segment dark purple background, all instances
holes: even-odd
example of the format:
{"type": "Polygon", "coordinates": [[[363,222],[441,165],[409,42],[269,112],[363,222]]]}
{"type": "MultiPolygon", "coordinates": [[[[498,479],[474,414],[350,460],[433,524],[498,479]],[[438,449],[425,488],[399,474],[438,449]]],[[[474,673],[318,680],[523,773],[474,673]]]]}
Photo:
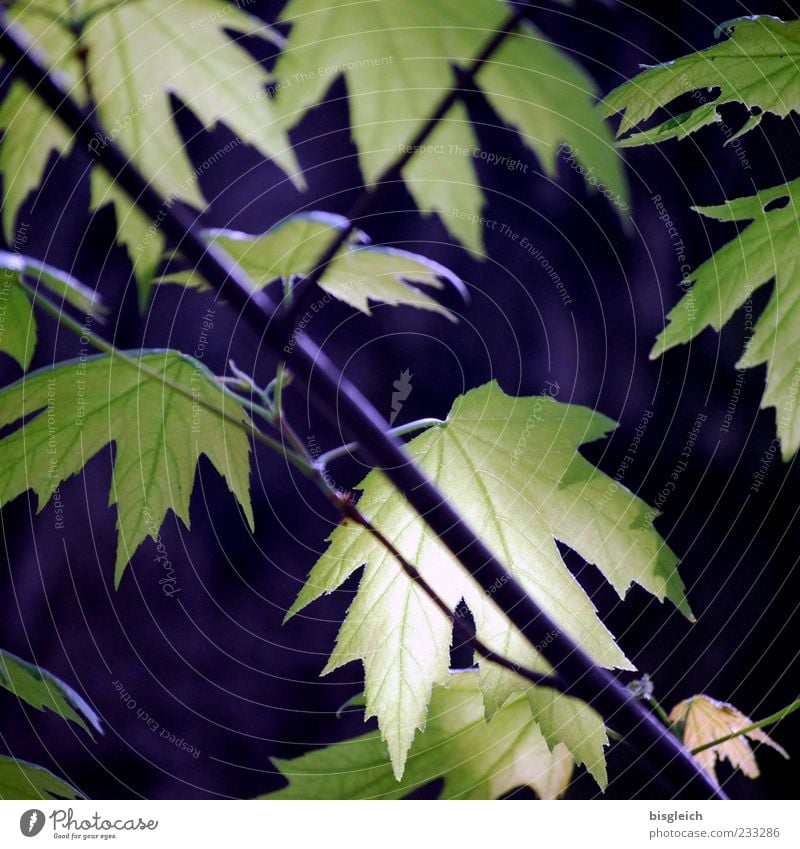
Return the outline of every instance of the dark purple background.
{"type": "MultiPolygon", "coordinates": [[[[688,207],[752,192],[796,173],[797,136],[793,122],[769,118],[742,141],[753,170],[745,170],[717,126],[688,141],[629,152],[635,231],[626,235],[608,203],[588,192],[565,165],[556,184],[542,176],[537,162],[476,95],[469,100],[483,148],[522,158],[530,166],[524,175],[481,164],[490,217],[507,222],[546,254],[571,294],[568,310],[539,264],[505,237],[489,232],[489,259],[475,262],[451,240],[438,221],[420,218],[403,187],[391,191],[381,213],[361,223],[374,240],[417,250],[450,266],[470,283],[473,298],[459,327],[413,310],[377,308],[372,320],[332,303],[315,318],[310,331],[388,416],[393,381],[410,368],[414,387],[398,421],[446,414],[454,396],[495,376],[509,393],[540,393],[547,380],[559,382],[561,399],[591,405],[622,423],[614,437],[584,451],[613,476],[646,409],[655,411],[626,483],[651,503],[665,484],[699,412],[708,416],[689,464],[657,525],[683,560],[682,571],[698,621],[694,626],[635,588],[622,605],[593,569],[567,557],[630,658],[653,677],[665,705],[701,691],[732,702],[756,719],[797,698],[798,602],[798,472],[776,460],[760,493],[747,497],[752,478],[774,435],[774,411],[759,411],[764,369],[747,371],[729,434],[719,429],[735,385],[743,334],[741,313],[720,336],[712,332],[652,363],[646,357],[668,309],[678,300],[680,271],[651,197],[660,194],[696,265],[734,234],[734,227],[706,223],[688,207]]],[[[107,506],[111,452],[106,450],[61,489],[67,530],[55,531],[52,505],[36,516],[34,497],[21,497],[1,511],[5,563],[0,578],[0,645],[47,666],[83,691],[106,723],[106,736],[94,743],[53,716],[22,712],[9,694],[0,693],[3,739],[16,756],[49,765],[93,797],[247,797],[281,786],[268,759],[291,756],[364,730],[358,713],[336,719],[335,710],[361,687],[358,665],[318,679],[357,580],[284,626],[280,624],[336,518],[315,490],[287,470],[282,460],[258,448],[252,485],[258,529],[252,539],[226,487],[204,460],[193,499],[191,534],[169,518],[161,533],[175,567],[180,594],[171,600],[161,592],[155,547],[147,542],[136,555],[118,591],[113,591],[114,510],[107,506]],[[202,751],[197,760],[157,736],[120,700],[115,680],[160,724],[202,751]]],[[[113,217],[106,212],[89,220],[82,158],[78,153],[54,166],[39,197],[23,209],[31,251],[95,284],[120,316],[117,345],[169,345],[193,353],[210,296],[160,291],[146,322],[138,317],[125,252],[113,248],[113,217]]],[[[202,185],[214,202],[206,221],[259,232],[296,209],[346,212],[359,193],[359,177],[339,81],[326,104],[310,113],[292,136],[310,185],[305,195],[293,192],[276,169],[244,146],[217,163],[202,185]]],[[[638,64],[664,60],[712,43],[714,25],[746,12],[796,16],[788,3],[681,2],[604,5],[580,0],[573,9],[548,5],[535,9],[533,20],[585,65],[606,92],[636,72],[638,64]]],[[[275,361],[259,353],[259,340],[220,308],[206,362],[220,372],[229,356],[267,381],[275,361]]],[[[762,750],[762,778],[754,783],[721,768],[733,797],[795,797],[794,764],[762,750]]],[[[651,793],[646,767],[622,746],[611,748],[609,798],[651,793]]],[[[43,316],[36,366],[78,353],[79,342],[49,322],[43,316]]],[[[300,431],[326,448],[338,443],[296,393],[289,401],[300,431]]],[[[223,128],[193,140],[189,150],[198,163],[229,136],[223,128]]],[[[773,731],[797,759],[799,713],[773,731]]],[[[362,474],[355,461],[334,466],[337,483],[353,486],[362,474]]],[[[583,775],[569,793],[593,797],[597,788],[583,775]]],[[[266,20],[275,20],[280,3],[259,3],[266,20]]],[[[743,111],[731,106],[725,120],[743,122],[743,111]]],[[[4,359],[4,376],[12,381],[20,372],[4,359]]],[[[198,128],[184,115],[182,130],[192,137],[198,128]]],[[[755,299],[756,315],[766,301],[761,291],[755,299]]]]}

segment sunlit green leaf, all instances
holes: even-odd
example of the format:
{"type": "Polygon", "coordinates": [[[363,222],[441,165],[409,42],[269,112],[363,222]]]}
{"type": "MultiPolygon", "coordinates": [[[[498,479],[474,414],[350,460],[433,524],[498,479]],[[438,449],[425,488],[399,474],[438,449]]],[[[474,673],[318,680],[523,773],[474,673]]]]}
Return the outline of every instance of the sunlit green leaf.
{"type": "Polygon", "coordinates": [[[275,760],[275,764],[289,782],[288,786],[262,798],[273,799],[380,799],[401,798],[439,778],[444,780],[441,797],[448,799],[495,799],[519,786],[529,786],[543,799],[558,798],[566,789],[572,773],[572,760],[562,744],[551,752],[531,715],[530,707],[524,695],[512,697],[487,722],[476,672],[462,672],[449,677],[447,685],[434,687],[429,716],[424,730],[418,734],[409,753],[406,771],[401,781],[395,779],[385,744],[377,734],[370,734],[321,749],[292,760],[275,760]]]}
{"type": "MultiPolygon", "coordinates": [[[[636,582],[660,599],[669,598],[685,615],[690,615],[674,555],[651,525],[647,505],[590,464],[577,452],[580,444],[602,438],[615,423],[589,409],[559,403],[551,397],[512,398],[492,382],[457,399],[446,422],[412,439],[408,452],[498,555],[541,608],[601,665],[632,668],[597,615],[591,601],[563,563],[555,542],[559,539],[598,567],[621,596],[636,582]]],[[[358,659],[364,661],[368,715],[377,715],[398,777],[417,729],[424,726],[432,686],[447,679],[452,624],[373,537],[348,519],[331,534],[330,545],[315,566],[288,615],[293,615],[322,594],[332,592],[363,564],[367,565],[325,671],[358,659]]],[[[478,635],[491,649],[533,669],[549,671],[543,659],[511,625],[450,554],[377,470],[360,483],[362,512],[385,533],[454,611],[463,598],[473,615],[478,635]]],[[[525,682],[493,663],[482,664],[481,680],[488,711],[493,712],[525,682]]]]}
{"type": "MultiPolygon", "coordinates": [[[[281,16],[292,25],[287,45],[276,63],[276,103],[288,126],[296,125],[308,109],[323,99],[333,81],[342,73],[346,79],[352,132],[366,183],[373,183],[410,143],[454,80],[453,63],[465,68],[502,24],[511,7],[501,2],[464,3],[459,0],[409,0],[403,3],[354,4],[348,0],[290,0],[281,16]]],[[[596,182],[624,203],[627,196],[621,164],[610,133],[594,109],[595,85],[581,68],[552,45],[533,27],[526,24],[508,38],[477,76],[477,82],[504,122],[519,130],[525,143],[537,154],[546,173],[554,176],[561,144],[571,145],[576,160],[592,171],[596,182]]],[[[402,174],[421,211],[438,213],[452,233],[476,251],[482,251],[480,216],[482,200],[473,160],[483,158],[501,167],[520,168],[506,151],[481,151],[463,106],[455,105],[402,174]]]]}
{"type": "Polygon", "coordinates": [[[135,550],[148,535],[155,539],[169,509],[188,526],[190,499],[199,455],[205,454],[235,494],[252,528],[253,520],[249,494],[249,444],[246,432],[235,424],[247,420],[241,406],[198,361],[174,351],[138,352],[136,365],[105,354],[38,370],[0,392],[0,428],[26,418],[23,425],[0,441],[0,505],[31,488],[38,497],[40,510],[63,481],[80,471],[89,460],[110,443],[116,444],[110,503],[117,505],[118,540],[115,575],[117,584],[135,550]]]}

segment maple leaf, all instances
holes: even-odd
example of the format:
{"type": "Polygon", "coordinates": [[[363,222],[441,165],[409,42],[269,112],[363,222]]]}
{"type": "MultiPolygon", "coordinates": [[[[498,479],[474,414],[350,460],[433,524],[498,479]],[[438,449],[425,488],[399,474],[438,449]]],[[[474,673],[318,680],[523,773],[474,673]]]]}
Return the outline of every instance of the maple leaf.
{"type": "MultiPolygon", "coordinates": [[[[632,668],[597,615],[592,602],[562,562],[555,540],[560,540],[599,568],[621,597],[634,581],[661,599],[668,598],[686,615],[690,615],[673,554],[646,518],[648,506],[583,459],[577,447],[604,436],[615,423],[588,409],[559,403],[551,397],[512,398],[492,382],[457,399],[446,422],[414,438],[407,446],[410,455],[509,568],[538,605],[598,663],[611,667],[632,668]]],[[[424,726],[432,686],[447,679],[452,627],[447,618],[371,534],[348,520],[330,535],[330,545],[317,562],[287,618],[323,594],[332,592],[363,564],[366,568],[324,673],[357,659],[365,664],[367,716],[377,715],[398,778],[417,729],[424,726]]],[[[471,611],[479,638],[492,650],[537,671],[550,671],[543,659],[516,630],[404,501],[379,471],[371,472],[360,485],[360,511],[385,533],[453,611],[463,599],[471,611]]],[[[576,757],[594,767],[601,761],[604,735],[599,717],[571,709],[565,714],[550,709],[545,699],[535,705],[537,718],[552,718],[553,728],[544,730],[547,738],[560,731],[576,757]],[[588,737],[584,722],[596,724],[588,737]]],[[[521,678],[491,663],[481,663],[481,686],[490,715],[514,692],[528,686],[521,678]]],[[[593,772],[601,785],[605,774],[598,765],[593,772]]]]}
{"type": "MultiPolygon", "coordinates": [[[[319,103],[339,74],[346,78],[352,131],[365,181],[371,185],[410,143],[454,82],[453,63],[465,69],[492,35],[500,28],[511,7],[499,2],[464,3],[459,0],[409,0],[403,3],[354,4],[348,0],[290,0],[281,17],[292,26],[287,43],[276,64],[276,105],[288,127],[297,124],[309,108],[319,103]]],[[[565,142],[596,182],[624,202],[627,195],[620,159],[609,131],[594,108],[595,85],[580,67],[558,50],[530,24],[523,24],[509,36],[477,74],[475,80],[503,121],[519,131],[524,142],[536,153],[546,174],[555,176],[558,151],[565,142]]],[[[477,252],[482,253],[480,214],[483,199],[472,160],[483,155],[463,105],[455,104],[402,172],[407,186],[422,213],[437,212],[453,235],[477,252]]],[[[500,167],[516,166],[496,152],[492,161],[500,167]]]]}
{"type": "Polygon", "coordinates": [[[116,446],[110,502],[117,505],[118,540],[114,583],[118,585],[130,557],[148,535],[155,539],[169,509],[189,526],[189,504],[198,458],[205,453],[237,498],[252,529],[253,519],[249,493],[249,440],[239,424],[248,421],[240,403],[198,362],[177,351],[135,352],[135,363],[109,355],[90,356],[33,372],[0,391],[0,428],[25,419],[21,427],[0,440],[0,506],[29,489],[35,491],[41,510],[63,481],[80,470],[99,451],[113,442],[116,446]]]}
{"type": "Polygon", "coordinates": [[[658,109],[667,106],[679,96],[692,92],[698,105],[651,128],[623,139],[621,145],[630,146],[652,143],[674,138],[682,138],[703,127],[721,120],[717,107],[734,102],[742,103],[751,110],[751,115],[732,139],[757,127],[765,113],[785,117],[800,106],[800,82],[796,73],[800,55],[800,21],[785,22],[770,16],[755,16],[731,20],[716,29],[717,35],[726,34],[731,37],[719,44],[663,64],[651,67],[610,93],[602,102],[605,115],[623,113],[619,128],[620,136],[647,119],[658,109]],[[709,92],[719,90],[715,97],[709,92]]]}
{"type": "Polygon", "coordinates": [[[41,667],[27,662],[5,650],[0,649],[0,685],[38,710],[49,710],[89,731],[89,726],[97,732],[102,733],[99,717],[76,691],[59,678],[41,667]]]}
{"type": "MultiPolygon", "coordinates": [[[[451,284],[462,296],[466,296],[466,290],[461,280],[442,265],[417,254],[393,248],[370,246],[367,235],[358,230],[353,238],[337,255],[327,267],[319,282],[320,287],[334,297],[365,313],[370,315],[370,301],[379,301],[387,304],[411,306],[437,312],[452,320],[453,314],[415,284],[442,290],[444,280],[451,284]]],[[[291,217],[263,234],[255,236],[231,230],[206,230],[207,238],[223,249],[237,262],[256,285],[262,287],[279,278],[287,282],[297,275],[307,275],[313,270],[338,230],[344,229],[349,223],[343,216],[315,212],[291,217]]],[[[206,289],[204,281],[190,271],[168,274],[159,281],[163,283],[179,283],[206,289]]]]}
{"type": "MultiPolygon", "coordinates": [[[[728,703],[721,702],[704,695],[698,695],[674,705],[668,718],[677,726],[685,746],[690,751],[698,747],[747,728],[753,724],[752,720],[728,703]]],[[[715,766],[718,761],[727,760],[733,768],[739,768],[748,778],[755,779],[760,775],[753,750],[747,740],[768,745],[788,759],[786,751],[762,730],[757,728],[736,737],[706,749],[693,755],[702,768],[718,783],[715,766]]]]}
{"type": "Polygon", "coordinates": [[[423,731],[418,734],[409,753],[407,768],[401,782],[396,780],[385,745],[378,734],[370,734],[321,749],[291,760],[274,760],[275,765],[289,781],[288,787],[262,797],[268,799],[379,799],[401,798],[439,778],[443,779],[442,799],[495,799],[520,786],[530,786],[542,800],[558,798],[567,788],[572,772],[572,760],[565,746],[559,744],[551,751],[532,716],[529,703],[524,695],[512,696],[487,722],[477,673],[468,671],[450,675],[445,686],[436,686],[432,693],[429,717],[423,731]]]}
{"type": "Polygon", "coordinates": [[[676,345],[688,342],[708,327],[718,330],[731,319],[736,310],[749,301],[757,289],[774,279],[775,285],[769,302],[755,325],[737,368],[749,368],[767,363],[767,379],[761,407],[775,407],[778,434],[785,460],[791,459],[800,445],[800,408],[796,402],[800,382],[800,276],[797,265],[800,258],[800,227],[797,210],[800,199],[800,179],[759,192],[754,196],[739,198],[716,206],[694,207],[703,215],[725,222],[752,221],[738,235],[687,276],[685,283],[693,285],[668,315],[669,323],[659,336],[651,353],[653,359],[676,345]]]}
{"type": "MultiPolygon", "coordinates": [[[[241,139],[255,146],[302,185],[295,158],[283,129],[278,125],[265,90],[270,75],[225,31],[260,36],[279,47],[282,38],[238,4],[212,0],[186,0],[166,4],[158,0],[132,0],[110,3],[105,0],[28,0],[14,4],[8,13],[27,31],[82,105],[91,91],[105,136],[95,140],[98,148],[113,140],[166,198],[206,206],[197,182],[198,173],[186,155],[168,97],[174,93],[208,129],[223,121],[241,139]],[[87,58],[86,78],[77,57],[78,40],[70,25],[77,20],[83,25],[79,43],[87,58]]],[[[22,199],[40,182],[51,151],[67,154],[73,139],[58,121],[22,83],[16,83],[0,114],[0,125],[5,129],[0,158],[6,184],[4,210],[5,233],[10,233],[22,199]]],[[[151,278],[164,245],[161,232],[99,168],[92,169],[92,201],[94,209],[110,202],[115,206],[120,239],[125,243],[139,283],[142,304],[146,301],[151,278]]]]}

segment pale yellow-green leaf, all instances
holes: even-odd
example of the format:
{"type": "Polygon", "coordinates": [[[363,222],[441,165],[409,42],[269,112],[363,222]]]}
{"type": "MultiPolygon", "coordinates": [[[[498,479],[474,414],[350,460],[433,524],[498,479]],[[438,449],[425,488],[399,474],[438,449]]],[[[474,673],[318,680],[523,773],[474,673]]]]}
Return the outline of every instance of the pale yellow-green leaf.
{"type": "MultiPolygon", "coordinates": [[[[278,85],[275,102],[288,127],[297,124],[309,108],[320,102],[339,74],[346,78],[351,127],[365,181],[372,184],[414,138],[454,82],[453,63],[465,69],[503,23],[511,8],[506,3],[412,0],[402,3],[354,3],[349,0],[290,0],[281,16],[293,26],[275,69],[278,85]]],[[[595,86],[578,65],[557,50],[534,28],[527,24],[511,35],[478,75],[477,82],[503,120],[519,130],[526,143],[540,159],[546,173],[555,174],[557,153],[563,142],[572,146],[579,163],[592,170],[597,182],[624,201],[627,195],[619,156],[614,149],[612,136],[594,109],[595,86]]],[[[461,105],[454,106],[403,174],[422,212],[437,211],[451,232],[475,250],[481,250],[479,223],[482,199],[473,159],[482,155],[461,105]]]]}
{"type": "MultiPolygon", "coordinates": [[[[578,452],[579,445],[603,437],[614,423],[589,409],[559,403],[550,397],[512,398],[492,382],[457,399],[446,422],[412,439],[408,452],[496,553],[542,609],[601,665],[632,668],[597,615],[592,603],[562,562],[555,540],[561,540],[599,568],[622,597],[632,582],[640,584],[660,599],[669,598],[689,616],[675,557],[647,519],[647,505],[587,462],[578,452]]],[[[347,520],[330,537],[331,543],[313,569],[289,615],[336,588],[361,565],[367,564],[356,596],[348,612],[326,671],[358,659],[365,663],[367,715],[377,715],[397,774],[402,775],[405,758],[417,729],[424,726],[431,686],[446,680],[451,630],[449,621],[372,536],[347,520]]],[[[464,598],[474,618],[478,636],[495,651],[542,672],[548,665],[496,608],[489,593],[482,592],[377,470],[360,483],[362,512],[387,535],[453,611],[464,598]]],[[[494,664],[486,664],[482,674],[489,712],[496,710],[512,690],[525,685],[499,675],[494,664]]]]}
{"type": "MultiPolygon", "coordinates": [[[[357,233],[326,268],[319,282],[320,287],[332,296],[369,315],[371,302],[410,306],[437,312],[453,320],[453,314],[418,286],[441,290],[445,280],[462,293],[464,285],[455,275],[443,266],[418,254],[386,247],[375,247],[357,242],[366,240],[364,233],[357,233]]],[[[254,236],[230,230],[207,231],[209,239],[222,248],[239,264],[257,286],[262,287],[279,278],[289,280],[295,275],[306,275],[313,271],[318,261],[339,231],[347,225],[346,218],[318,212],[291,217],[262,235],[254,236]]],[[[178,272],[165,276],[161,282],[204,287],[203,281],[193,272],[178,272]]]]}
{"type": "Polygon", "coordinates": [[[567,789],[572,773],[572,759],[562,744],[551,751],[533,719],[528,702],[524,695],[513,697],[497,711],[490,721],[485,719],[480,689],[475,672],[462,672],[449,676],[446,685],[434,687],[427,724],[417,737],[409,754],[407,768],[401,782],[395,778],[385,745],[378,734],[370,734],[330,746],[291,760],[275,760],[275,764],[289,783],[286,787],[262,798],[271,799],[380,799],[401,798],[439,778],[443,779],[442,799],[496,799],[517,787],[530,786],[542,800],[558,798],[567,789]]]}

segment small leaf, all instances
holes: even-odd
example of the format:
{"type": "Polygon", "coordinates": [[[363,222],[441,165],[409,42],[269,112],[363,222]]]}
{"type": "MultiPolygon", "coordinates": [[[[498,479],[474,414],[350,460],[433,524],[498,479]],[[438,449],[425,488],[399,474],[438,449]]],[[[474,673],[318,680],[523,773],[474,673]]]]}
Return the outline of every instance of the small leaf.
{"type": "MultiPolygon", "coordinates": [[[[700,746],[741,730],[753,724],[752,720],[728,703],[720,702],[705,695],[698,695],[676,704],[668,716],[681,732],[684,745],[690,751],[700,746]]],[[[760,775],[754,753],[746,738],[754,742],[768,745],[788,759],[787,752],[761,729],[756,729],[695,754],[694,757],[703,769],[718,783],[715,768],[717,761],[727,760],[734,769],[739,768],[748,778],[755,779],[760,775]]]]}
{"type": "Polygon", "coordinates": [[[89,726],[97,732],[103,734],[99,718],[83,698],[72,688],[56,676],[41,667],[27,662],[0,648],[0,685],[36,709],[43,711],[47,709],[59,715],[66,720],[74,722],[89,732],[89,726]]]}
{"type": "Polygon", "coordinates": [[[739,133],[748,131],[759,123],[762,114],[767,112],[783,117],[800,108],[800,81],[796,72],[800,58],[800,21],[784,22],[769,15],[735,19],[723,25],[724,32],[730,37],[710,48],[692,53],[673,61],[651,67],[610,93],[603,102],[603,111],[609,116],[623,112],[618,135],[623,135],[652,116],[657,109],[667,106],[679,96],[692,92],[698,102],[693,109],[677,118],[672,118],[651,129],[627,138],[624,142],[627,146],[657,142],[673,138],[681,138],[717,120],[717,107],[737,101],[755,112],[739,133]]]}
{"type": "MultiPolygon", "coordinates": [[[[414,284],[441,290],[444,279],[464,295],[465,289],[460,279],[442,265],[416,254],[391,248],[365,245],[366,235],[357,230],[353,241],[343,248],[326,269],[320,281],[320,287],[334,297],[365,313],[370,315],[370,301],[409,306],[434,311],[454,320],[452,313],[414,284]]],[[[207,230],[208,238],[227,252],[243,269],[257,286],[263,287],[280,277],[289,282],[294,275],[309,275],[337,232],[347,226],[347,219],[321,212],[291,217],[259,237],[228,230],[207,230]]],[[[163,277],[161,283],[177,283],[202,288],[206,285],[192,272],[177,272],[163,277]]]]}
{"type": "Polygon", "coordinates": [[[572,774],[572,761],[564,746],[559,745],[551,752],[531,715],[530,707],[524,695],[511,698],[488,722],[485,718],[477,673],[462,672],[450,676],[446,686],[438,686],[433,690],[429,717],[424,730],[417,737],[409,754],[407,770],[401,782],[395,779],[385,745],[377,734],[370,734],[321,749],[292,760],[276,760],[275,764],[289,782],[287,787],[262,797],[266,799],[380,799],[401,798],[439,778],[444,780],[441,797],[447,799],[495,799],[520,786],[530,786],[541,799],[556,799],[565,792],[572,774]]]}
{"type": "Polygon", "coordinates": [[[249,492],[249,444],[246,432],[235,424],[248,421],[236,397],[222,388],[198,361],[174,351],[134,352],[135,364],[105,354],[35,371],[0,392],[0,428],[26,418],[22,426],[0,441],[0,504],[4,504],[30,488],[37,494],[40,510],[64,480],[80,471],[89,460],[112,441],[116,447],[110,502],[118,506],[118,539],[115,579],[117,585],[131,556],[148,535],[155,539],[169,509],[189,526],[189,504],[198,458],[205,453],[237,498],[251,527],[253,523],[249,492]],[[174,386],[182,386],[189,396],[177,390],[174,386]]]}
{"type": "Polygon", "coordinates": [[[60,799],[71,800],[84,798],[80,792],[45,768],[16,759],[0,756],[0,800],[41,800],[60,799]]]}

